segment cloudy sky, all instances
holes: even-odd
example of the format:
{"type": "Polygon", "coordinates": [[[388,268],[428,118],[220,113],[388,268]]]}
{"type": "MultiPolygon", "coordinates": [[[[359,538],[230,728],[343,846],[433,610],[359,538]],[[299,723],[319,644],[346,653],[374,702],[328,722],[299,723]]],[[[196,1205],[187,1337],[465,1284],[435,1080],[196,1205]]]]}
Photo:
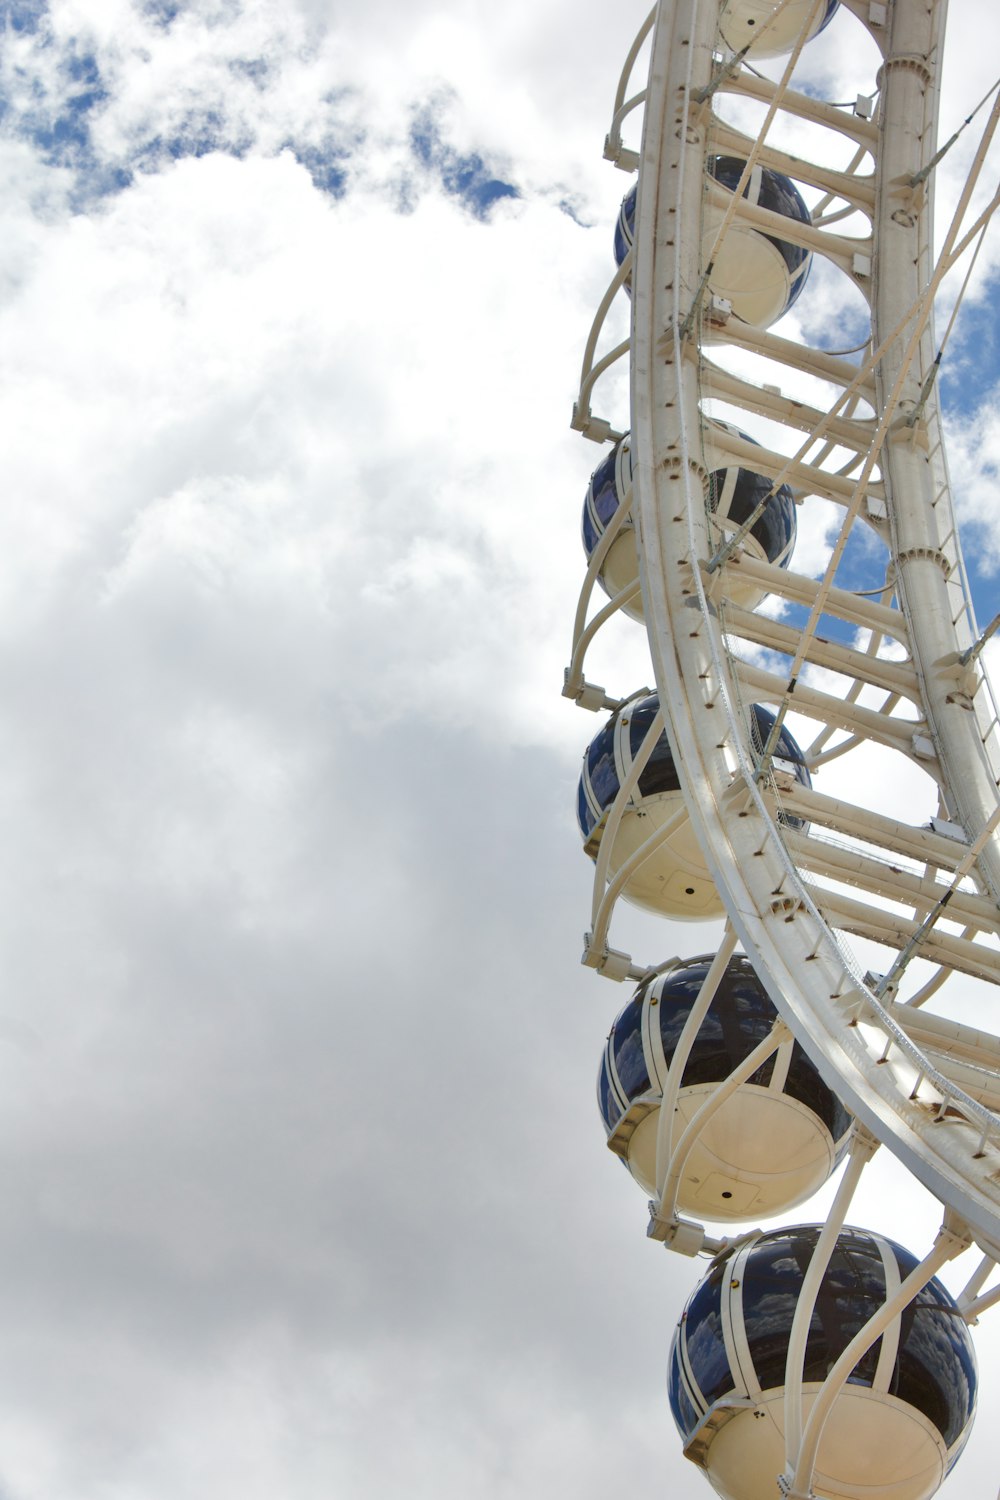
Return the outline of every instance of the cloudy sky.
{"type": "MultiPolygon", "coordinates": [[[[6,484],[0,514],[0,892],[0,1497],[4,1500],[394,1499],[605,1500],[609,1492],[711,1493],[678,1452],[663,1380],[672,1327],[698,1270],[646,1243],[644,1199],[606,1152],[592,1093],[600,1046],[624,993],[576,966],[590,886],[571,811],[580,752],[597,725],[559,697],[581,564],[578,512],[597,451],[567,429],[586,325],[609,275],[611,224],[627,180],[600,159],[617,72],[644,3],[351,0],[3,0],[0,63],[0,411],[6,484]]],[[[949,384],[956,472],[973,535],[981,616],[988,620],[1000,552],[1000,406],[989,310],[995,258],[979,265],[975,335],[959,332],[949,384]]],[[[923,1245],[936,1213],[887,1167],[857,1218],[923,1245]]],[[[646,960],[710,949],[718,929],[662,926],[626,913],[616,935],[646,960]]],[[[996,1483],[984,1425],[947,1492],[992,1496],[996,1483]]],[[[636,634],[622,628],[609,669],[625,691],[651,679],[636,634]]],[[[989,85],[987,48],[969,48],[947,129],[989,85]]],[[[814,65],[838,99],[849,75],[843,38],[822,44],[814,65]]],[[[803,317],[839,313],[832,290],[803,317]]]]}

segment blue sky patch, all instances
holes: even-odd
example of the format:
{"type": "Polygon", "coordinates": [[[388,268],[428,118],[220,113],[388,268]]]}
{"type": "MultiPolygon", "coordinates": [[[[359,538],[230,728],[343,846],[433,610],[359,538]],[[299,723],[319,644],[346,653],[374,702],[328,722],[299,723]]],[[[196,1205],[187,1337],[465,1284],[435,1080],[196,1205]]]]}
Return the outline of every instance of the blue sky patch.
{"type": "Polygon", "coordinates": [[[348,153],[331,145],[315,146],[298,145],[292,140],[285,145],[294,155],[296,159],[309,173],[316,188],[335,197],[342,197],[346,187],[347,175],[343,163],[348,153]]]}
{"type": "Polygon", "coordinates": [[[580,227],[587,229],[595,227],[593,218],[589,216],[585,217],[582,202],[570,197],[562,197],[557,204],[558,209],[580,227]]]}
{"type": "Polygon", "coordinates": [[[34,34],[39,28],[40,23],[48,13],[47,0],[0,0],[0,27],[9,28],[16,32],[34,34]]]}
{"type": "MultiPolygon", "coordinates": [[[[129,186],[136,172],[162,171],[178,160],[221,152],[240,159],[254,149],[258,141],[255,115],[245,111],[246,81],[263,96],[276,76],[276,60],[250,54],[222,63],[232,79],[236,109],[232,117],[217,77],[208,68],[204,96],[191,98],[185,110],[183,99],[152,98],[149,118],[130,124],[130,137],[112,154],[95,147],[94,123],[113,105],[98,56],[73,40],[55,37],[44,0],[0,0],[7,28],[30,32],[31,42],[18,61],[17,85],[0,104],[0,120],[8,134],[32,144],[46,164],[74,174],[69,203],[77,212],[129,186]]],[[[346,161],[362,139],[357,127],[346,126],[334,134],[333,123],[352,91],[344,89],[322,97],[323,116],[331,121],[326,130],[314,114],[305,139],[287,137],[279,149],[289,149],[306,168],[318,190],[339,198],[347,188],[346,161]]],[[[141,12],[159,26],[167,27],[188,5],[171,0],[146,0],[141,12]]],[[[488,197],[496,192],[483,173],[475,183],[488,197]]]]}
{"type": "Polygon", "coordinates": [[[240,58],[231,60],[228,65],[230,71],[235,75],[249,79],[259,89],[263,88],[271,71],[268,61],[264,58],[240,58]]]}
{"type": "Polygon", "coordinates": [[[504,198],[516,198],[520,196],[516,186],[492,174],[486,162],[477,152],[463,154],[445,141],[432,107],[427,104],[415,114],[410,132],[411,149],[421,165],[438,177],[444,190],[451,196],[458,198],[477,218],[485,219],[496,202],[504,198]]]}
{"type": "MultiPolygon", "coordinates": [[[[57,71],[58,87],[48,93],[40,77],[24,76],[25,87],[21,96],[5,101],[0,112],[8,132],[33,144],[47,164],[76,173],[77,189],[72,196],[74,207],[123,186],[123,175],[116,166],[99,162],[92,148],[91,118],[108,100],[97,59],[92,53],[73,50],[72,46],[60,57],[57,71]]],[[[36,35],[46,14],[44,7],[35,7],[34,22],[29,32],[36,35]]],[[[46,32],[36,44],[42,51],[51,51],[51,38],[46,32]]]]}
{"type": "Polygon", "coordinates": [[[167,30],[181,12],[183,7],[179,0],[147,0],[142,7],[142,12],[145,16],[156,24],[167,30]]]}
{"type": "Polygon", "coordinates": [[[75,172],[76,184],[70,200],[77,211],[100,198],[120,191],[132,182],[135,169],[153,171],[183,157],[200,157],[218,149],[240,157],[254,144],[250,138],[234,141],[223,116],[213,109],[193,110],[183,117],[168,137],[158,134],[136,141],[131,151],[116,161],[102,158],[94,151],[90,119],[109,99],[95,58],[90,54],[71,54],[59,65],[63,86],[56,97],[47,101],[37,84],[33,92],[38,102],[12,122],[16,133],[39,149],[46,163],[75,172]]]}
{"type": "MultiPolygon", "coordinates": [[[[874,531],[857,526],[852,528],[837,571],[835,587],[869,594],[879,588],[885,577],[888,560],[888,550],[874,531]]],[[[857,627],[831,614],[823,614],[816,633],[825,639],[848,645],[854,645],[857,627]]],[[[781,617],[783,622],[803,630],[810,615],[809,608],[788,602],[781,617]]]]}
{"type": "Polygon", "coordinates": [[[970,414],[994,396],[1000,381],[1000,350],[988,302],[981,307],[968,306],[969,317],[958,321],[955,334],[945,348],[941,363],[939,396],[944,412],[966,421],[970,414]]]}
{"type": "Polygon", "coordinates": [[[136,149],[132,160],[144,170],[153,170],[169,162],[191,157],[197,158],[218,151],[239,157],[245,156],[252,144],[250,137],[235,141],[228,135],[223,117],[213,110],[190,111],[169,136],[154,136],[136,149]]]}

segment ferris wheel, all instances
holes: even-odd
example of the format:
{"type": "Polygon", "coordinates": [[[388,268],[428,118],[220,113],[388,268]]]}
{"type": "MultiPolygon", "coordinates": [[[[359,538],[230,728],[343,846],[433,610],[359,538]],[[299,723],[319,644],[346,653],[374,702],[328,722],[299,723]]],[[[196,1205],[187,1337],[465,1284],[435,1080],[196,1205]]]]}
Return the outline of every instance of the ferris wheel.
{"type": "Polygon", "coordinates": [[[596,873],[584,963],[636,989],[612,1024],[597,1087],[609,1144],[650,1199],[649,1236],[684,1254],[711,1257],[674,1337],[668,1389],[685,1450],[726,1500],[928,1498],[958,1458],[972,1424],[977,1382],[969,1325],[1000,1297],[993,1277],[1000,1255],[1000,719],[981,660],[987,636],[976,624],[952,502],[935,382],[952,321],[938,342],[932,313],[947,278],[965,274],[1000,197],[983,191],[983,167],[1000,115],[1000,95],[983,100],[981,136],[949,223],[935,243],[932,200],[943,150],[936,143],[945,0],[660,0],[627,53],[604,155],[633,177],[613,232],[615,270],[587,341],[573,426],[608,447],[587,488],[582,526],[587,563],[563,693],[604,719],[585,752],[576,813],[596,873]],[[941,1231],[923,1256],[847,1221],[861,1172],[881,1144],[941,1203],[941,1231]],[[726,920],[720,949],[679,960],[637,957],[612,946],[611,925],[619,899],[680,921],[726,920]],[[804,52],[827,26],[850,30],[877,66],[846,105],[795,85],[804,52]],[[609,691],[587,678],[588,652],[600,632],[622,614],[645,629],[656,689],[609,691]],[[753,1227],[801,1204],[845,1162],[826,1224],[753,1227]],[[631,423],[617,427],[598,409],[603,376],[628,357],[631,423]],[[974,1266],[957,1300],[936,1279],[943,1265],[969,1249],[974,1266]],[[629,300],[629,335],[606,348],[609,311],[629,300]],[[804,315],[812,296],[831,318],[804,315]]]}

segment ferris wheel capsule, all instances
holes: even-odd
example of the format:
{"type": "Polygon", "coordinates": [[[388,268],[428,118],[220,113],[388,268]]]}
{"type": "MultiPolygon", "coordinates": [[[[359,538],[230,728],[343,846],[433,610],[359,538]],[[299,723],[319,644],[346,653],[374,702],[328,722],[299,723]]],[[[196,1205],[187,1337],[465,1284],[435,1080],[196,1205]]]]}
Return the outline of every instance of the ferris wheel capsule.
{"type": "MultiPolygon", "coordinates": [[[[742,546],[751,556],[787,568],[795,544],[797,523],[795,501],[790,487],[784,484],[775,489],[769,477],[732,465],[712,471],[708,483],[707,505],[727,533],[743,525],[765,501],[763,512],[743,539],[742,546]]],[[[583,508],[582,533],[585,550],[589,561],[616,513],[627,500],[633,477],[629,434],[625,434],[592,474],[583,508]]],[[[609,597],[638,582],[638,560],[633,523],[629,514],[613,539],[597,578],[609,597]]],[[[765,597],[765,591],[740,578],[735,568],[727,592],[732,602],[751,610],[765,597]]],[[[637,621],[645,618],[639,593],[622,605],[623,612],[637,621]]],[[[705,437],[710,440],[712,429],[725,429],[752,443],[749,436],[730,424],[710,421],[705,437]]]]}
{"type": "MultiPolygon", "coordinates": [[[[702,241],[703,259],[712,258],[712,272],[707,284],[713,296],[727,300],[739,321],[765,329],[788,311],[800,295],[811,265],[811,252],[787,239],[769,233],[734,218],[718,248],[714,245],[723,221],[723,210],[712,204],[706,210],[702,241]]],[[[796,223],[811,225],[809,210],[790,177],[759,164],[754,167],[741,195],[745,200],[796,223]]],[[[614,237],[614,256],[619,266],[633,245],[637,185],[633,185],[621,204],[614,237]]],[[[735,191],[747,162],[740,158],[720,155],[708,158],[708,174],[731,194],[735,191]]],[[[624,284],[630,295],[631,286],[629,277],[624,284]]]]}
{"type": "MultiPolygon", "coordinates": [[[[637,193],[637,182],[629,190],[622,199],[615,227],[613,250],[615,262],[620,267],[633,247],[637,193]]],[[[626,292],[631,296],[631,276],[627,275],[624,284],[626,292]]]]}
{"type": "Polygon", "coordinates": [[[814,0],[789,0],[776,16],[777,0],[729,0],[720,19],[720,31],[725,44],[735,53],[747,47],[749,57],[761,58],[775,57],[790,51],[798,39],[804,25],[808,24],[806,40],[811,40],[828,25],[838,7],[838,0],[827,0],[809,22],[814,0]]]}
{"type": "MultiPolygon", "coordinates": [[[[705,920],[720,916],[724,908],[687,815],[679,776],[667,735],[661,732],[618,823],[608,863],[609,876],[613,876],[647,839],[679,814],[677,825],[632,874],[621,891],[625,899],[645,909],[680,919],[705,920]]],[[[628,700],[593,739],[585,755],[578,790],[577,813],[586,851],[595,861],[605,833],[609,812],[660,707],[656,693],[628,700]]],[[[778,778],[791,777],[808,787],[812,782],[801,750],[788,730],[782,726],[771,760],[778,778]]],[[[759,752],[765,748],[775,719],[768,709],[755,704],[750,712],[753,743],[759,752]]],[[[800,820],[781,815],[787,826],[800,827],[800,820]]]]}
{"type": "MultiPolygon", "coordinates": [[[[796,1042],[789,1040],[709,1118],[685,1164],[678,1192],[678,1208],[702,1218],[731,1221],[777,1214],[797,1206],[823,1185],[846,1151],[853,1119],[796,1042]]],[[[674,968],[641,985],[615,1021],[607,1041],[598,1082],[598,1101],[610,1145],[648,1196],[656,1196],[656,1147],[661,1100],[680,1036],[711,965],[711,958],[699,958],[674,968]]],[[[778,1014],[748,959],[738,955],[729,962],[684,1065],[675,1106],[674,1141],[717,1086],[768,1036],[778,1014]]]]}
{"type": "MultiPolygon", "coordinates": [[[[772,1500],[785,1462],[784,1405],[787,1351],[796,1304],[820,1229],[813,1226],[794,1226],[756,1235],[731,1247],[716,1259],[685,1307],[672,1344],[668,1382],[670,1405],[689,1457],[702,1468],[723,1500],[772,1500]]],[[[977,1371],[972,1341],[957,1305],[939,1281],[932,1279],[860,1361],[835,1400],[820,1443],[813,1483],[816,1494],[836,1500],[863,1495],[869,1500],[929,1500],[963,1449],[976,1411],[977,1371]]],[[[803,1414],[805,1418],[827,1373],[856,1333],[917,1264],[916,1257],[893,1241],[850,1227],[840,1233],[819,1290],[807,1340],[803,1372],[803,1414]]]]}
{"type": "MultiPolygon", "coordinates": [[[[796,301],[806,281],[811,263],[811,252],[785,238],[769,235],[735,218],[714,255],[710,286],[714,295],[728,300],[737,319],[764,329],[786,313],[796,301]]],[[[811,215],[801,195],[789,177],[758,164],[752,170],[742,195],[747,201],[800,224],[811,225],[811,215]]],[[[709,174],[730,193],[735,192],[747,162],[732,156],[709,157],[709,174]]],[[[702,240],[704,256],[711,255],[724,214],[719,209],[711,206],[706,213],[706,227],[702,240]]]]}

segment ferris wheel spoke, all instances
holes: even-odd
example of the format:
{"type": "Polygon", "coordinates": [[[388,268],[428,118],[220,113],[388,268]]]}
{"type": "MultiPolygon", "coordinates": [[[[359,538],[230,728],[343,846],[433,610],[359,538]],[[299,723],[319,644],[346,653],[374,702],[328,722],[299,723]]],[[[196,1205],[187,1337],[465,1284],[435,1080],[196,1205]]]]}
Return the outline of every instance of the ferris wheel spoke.
{"type": "Polygon", "coordinates": [[[869,451],[874,426],[872,422],[863,423],[857,419],[836,417],[812,407],[806,402],[783,395],[778,387],[762,387],[705,360],[702,369],[701,387],[704,397],[718,399],[794,430],[809,433],[811,437],[822,424],[823,434],[831,444],[863,454],[869,451]]]}
{"type": "MultiPolygon", "coordinates": [[[[917,705],[921,703],[920,684],[915,669],[908,663],[889,658],[869,655],[865,652],[813,635],[807,644],[804,656],[805,661],[852,680],[852,686],[882,689],[917,705]]],[[[792,659],[800,642],[799,632],[791,626],[735,605],[727,607],[725,625],[730,637],[766,648],[772,652],[792,659]]]]}

